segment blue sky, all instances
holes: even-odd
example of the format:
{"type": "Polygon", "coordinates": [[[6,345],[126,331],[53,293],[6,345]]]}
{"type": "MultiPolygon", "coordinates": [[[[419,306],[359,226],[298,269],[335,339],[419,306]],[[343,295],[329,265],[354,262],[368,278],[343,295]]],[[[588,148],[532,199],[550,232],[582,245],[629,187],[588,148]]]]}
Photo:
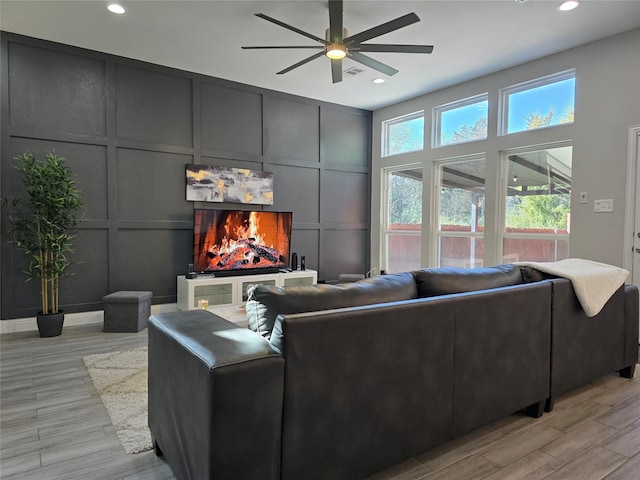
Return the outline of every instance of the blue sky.
{"type": "Polygon", "coordinates": [[[479,118],[487,118],[488,114],[488,101],[482,101],[454,109],[442,112],[441,119],[441,130],[443,143],[449,140],[449,137],[452,133],[461,129],[464,124],[470,127],[474,125],[479,118]]]}
{"type": "Polygon", "coordinates": [[[575,78],[571,78],[565,80],[510,95],[509,104],[508,133],[526,130],[526,116],[533,113],[538,113],[543,116],[549,113],[550,110],[553,106],[554,114],[551,125],[558,124],[561,118],[565,116],[567,109],[573,111],[574,107],[575,78]]]}
{"type": "Polygon", "coordinates": [[[389,125],[389,135],[386,155],[390,155],[419,150],[423,150],[424,118],[420,117],[408,121],[389,125]]]}
{"type": "MultiPolygon", "coordinates": [[[[549,113],[553,106],[554,115],[551,125],[557,124],[569,108],[573,112],[574,106],[575,77],[535,88],[511,94],[509,100],[508,133],[526,130],[526,117],[530,114],[538,113],[543,116],[549,113]]],[[[441,116],[441,128],[443,140],[447,140],[452,133],[461,129],[463,125],[473,126],[478,119],[489,115],[487,110],[488,104],[486,100],[448,111],[444,111],[441,116]]]]}
{"type": "MultiPolygon", "coordinates": [[[[557,125],[569,110],[573,113],[575,100],[575,79],[573,77],[537,87],[515,92],[508,95],[508,118],[507,133],[511,133],[526,130],[527,126],[527,116],[537,114],[544,117],[553,109],[554,114],[550,125],[557,125]]],[[[453,133],[461,130],[463,126],[472,127],[480,118],[488,118],[488,101],[484,100],[460,107],[442,111],[440,116],[441,144],[445,145],[453,142],[453,133]]],[[[389,135],[386,155],[390,155],[423,149],[423,135],[424,119],[421,117],[389,126],[389,135]]]]}

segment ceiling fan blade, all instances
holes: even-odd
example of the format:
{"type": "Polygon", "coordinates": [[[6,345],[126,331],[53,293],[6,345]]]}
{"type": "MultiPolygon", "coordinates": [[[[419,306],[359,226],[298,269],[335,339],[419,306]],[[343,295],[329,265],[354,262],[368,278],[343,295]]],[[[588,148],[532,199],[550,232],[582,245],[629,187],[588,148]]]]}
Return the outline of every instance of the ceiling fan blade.
{"type": "Polygon", "coordinates": [[[329,30],[330,34],[329,38],[332,43],[342,43],[343,39],[343,0],[329,0],[329,30]]]}
{"type": "Polygon", "coordinates": [[[342,59],[332,59],[331,61],[332,79],[333,83],[338,83],[342,81],[342,59]]]}
{"type": "Polygon", "coordinates": [[[356,44],[377,37],[404,27],[420,21],[419,17],[413,12],[403,16],[356,34],[348,37],[344,39],[344,43],[348,46],[352,44],[356,44]]]}
{"type": "Polygon", "coordinates": [[[402,45],[380,44],[362,44],[353,47],[349,50],[353,50],[363,52],[381,52],[404,53],[415,53],[428,54],[432,53],[434,47],[430,45],[402,45]]]}
{"type": "Polygon", "coordinates": [[[242,46],[241,49],[324,49],[324,47],[322,46],[297,46],[289,45],[287,46],[242,46]]]}
{"type": "Polygon", "coordinates": [[[391,76],[395,75],[399,71],[395,69],[370,57],[369,57],[358,52],[350,51],[346,55],[353,60],[376,70],[386,75],[391,76]]]}
{"type": "Polygon", "coordinates": [[[261,13],[255,14],[255,16],[263,19],[299,34],[326,45],[328,43],[324,40],[314,35],[304,31],[292,26],[273,18],[261,13]]]}
{"type": "Polygon", "coordinates": [[[279,74],[284,74],[309,62],[324,55],[324,51],[321,51],[311,56],[306,58],[299,62],[285,69],[278,72],[276,73],[279,74]]]}

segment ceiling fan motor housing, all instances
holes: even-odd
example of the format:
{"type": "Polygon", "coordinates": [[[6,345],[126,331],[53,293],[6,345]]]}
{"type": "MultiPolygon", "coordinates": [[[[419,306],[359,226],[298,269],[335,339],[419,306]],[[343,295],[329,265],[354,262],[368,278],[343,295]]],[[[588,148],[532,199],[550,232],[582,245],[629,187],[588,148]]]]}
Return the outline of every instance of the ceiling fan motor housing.
{"type": "Polygon", "coordinates": [[[342,28],[342,38],[338,39],[332,39],[330,36],[330,30],[328,27],[325,32],[325,38],[327,42],[332,43],[336,43],[341,44],[343,43],[343,39],[348,37],[348,32],[346,28],[342,28]]]}
{"type": "Polygon", "coordinates": [[[329,0],[329,27],[326,31],[324,39],[261,13],[254,14],[258,17],[299,34],[317,42],[315,46],[305,45],[271,46],[243,46],[242,49],[279,49],[283,48],[302,49],[316,49],[320,51],[284,69],[277,72],[277,74],[284,74],[302,66],[318,58],[325,56],[331,59],[331,70],[333,83],[338,83],[342,81],[342,60],[348,55],[350,59],[389,76],[396,75],[397,70],[363,53],[376,52],[417,53],[431,53],[434,47],[429,45],[364,44],[364,42],[421,21],[415,13],[410,13],[368,29],[351,36],[343,26],[343,0],[329,0]]]}

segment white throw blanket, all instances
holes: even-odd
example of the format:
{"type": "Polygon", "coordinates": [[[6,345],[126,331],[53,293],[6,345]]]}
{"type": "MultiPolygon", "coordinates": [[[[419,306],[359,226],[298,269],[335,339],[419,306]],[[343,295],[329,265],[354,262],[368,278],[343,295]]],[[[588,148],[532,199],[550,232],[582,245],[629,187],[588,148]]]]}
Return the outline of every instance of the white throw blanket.
{"type": "Polygon", "coordinates": [[[555,262],[514,262],[518,265],[529,266],[543,272],[569,279],[572,283],[578,299],[587,316],[592,317],[598,314],[615,291],[625,282],[629,275],[627,270],[615,266],[577,258],[570,258],[555,262]]]}

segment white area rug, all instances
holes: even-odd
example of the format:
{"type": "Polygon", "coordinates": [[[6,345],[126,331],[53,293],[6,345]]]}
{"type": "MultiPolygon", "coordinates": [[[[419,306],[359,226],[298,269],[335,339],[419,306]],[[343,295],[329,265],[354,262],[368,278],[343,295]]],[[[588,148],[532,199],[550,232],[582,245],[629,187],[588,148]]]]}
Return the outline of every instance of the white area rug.
{"type": "Polygon", "coordinates": [[[148,370],[147,347],[142,347],[134,350],[91,355],[83,358],[84,363],[99,394],[110,416],[118,437],[126,452],[130,454],[139,453],[153,449],[147,422],[148,400],[147,392],[148,388],[148,370]]]}
{"type": "Polygon", "coordinates": [[[234,323],[239,326],[245,327],[249,326],[248,325],[247,315],[245,305],[236,306],[214,307],[207,309],[211,312],[225,319],[234,323]]]}
{"type": "MultiPolygon", "coordinates": [[[[132,350],[111,352],[103,354],[96,354],[83,357],[83,361],[99,394],[110,416],[118,437],[126,452],[130,454],[139,453],[152,449],[151,435],[148,426],[148,357],[147,346],[132,350]]],[[[247,326],[246,311],[243,306],[210,308],[210,311],[241,326],[247,326]]]]}

